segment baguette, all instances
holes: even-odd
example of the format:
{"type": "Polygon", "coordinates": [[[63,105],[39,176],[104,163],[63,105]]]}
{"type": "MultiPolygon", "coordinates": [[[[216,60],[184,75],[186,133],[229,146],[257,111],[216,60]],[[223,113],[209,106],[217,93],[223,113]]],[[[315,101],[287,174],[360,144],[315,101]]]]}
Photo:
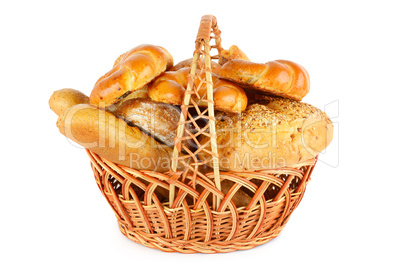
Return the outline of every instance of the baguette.
{"type": "Polygon", "coordinates": [[[59,115],[63,113],[69,108],[72,106],[79,104],[88,104],[89,100],[88,96],[77,90],[69,88],[65,88],[55,91],[54,91],[49,100],[49,105],[52,111],[59,115]]]}
{"type": "Polygon", "coordinates": [[[151,170],[159,172],[164,172],[169,171],[172,152],[171,148],[161,144],[148,135],[142,132],[139,128],[128,126],[124,120],[116,118],[113,114],[87,104],[79,104],[71,107],[59,116],[57,123],[60,133],[64,135],[68,138],[93,152],[117,164],[123,165],[140,170],[151,170]]]}

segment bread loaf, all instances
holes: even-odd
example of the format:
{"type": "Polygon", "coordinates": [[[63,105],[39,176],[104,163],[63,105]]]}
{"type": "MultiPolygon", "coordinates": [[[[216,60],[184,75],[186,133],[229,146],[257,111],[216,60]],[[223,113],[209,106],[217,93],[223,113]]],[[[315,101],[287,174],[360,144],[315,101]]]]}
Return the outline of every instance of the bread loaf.
{"type": "Polygon", "coordinates": [[[240,59],[233,59],[224,64],[221,69],[220,74],[221,77],[230,81],[235,82],[252,90],[265,94],[271,95],[271,94],[300,101],[309,91],[310,85],[309,76],[306,70],[301,66],[293,62],[284,60],[271,61],[264,64],[255,63],[240,59]]]}
{"type": "MultiPolygon", "coordinates": [[[[193,61],[193,58],[189,58],[178,63],[168,70],[169,71],[177,71],[183,68],[190,67],[193,61]]],[[[211,71],[216,74],[219,74],[221,67],[219,64],[214,61],[211,61],[211,71]]],[[[205,64],[205,62],[203,58],[201,61],[201,64],[205,64]]],[[[199,67],[198,65],[198,69],[202,69],[199,67]]]]}
{"type": "Polygon", "coordinates": [[[244,60],[249,61],[249,59],[246,54],[235,45],[233,45],[227,50],[222,50],[219,56],[219,64],[222,65],[231,60],[236,59],[240,59],[244,60]]]}
{"type": "MultiPolygon", "coordinates": [[[[244,171],[250,171],[290,166],[313,158],[326,148],[333,138],[333,129],[332,122],[324,112],[308,104],[278,97],[266,97],[266,100],[251,105],[239,115],[233,114],[217,113],[216,118],[217,143],[221,170],[244,171]]],[[[199,152],[200,160],[205,160],[209,155],[204,152],[199,152]]],[[[199,140],[201,145],[207,143],[207,138],[203,137],[199,140]]]]}
{"type": "Polygon", "coordinates": [[[180,113],[179,109],[172,105],[154,101],[150,99],[132,99],[125,102],[114,112],[115,116],[124,120],[130,125],[138,127],[147,133],[149,133],[159,141],[171,147],[173,147],[178,124],[180,117],[180,113]]]}
{"type": "Polygon", "coordinates": [[[141,88],[163,72],[173,66],[173,58],[167,50],[162,47],[146,44],[134,48],[120,56],[116,61],[112,69],[99,79],[96,83],[90,95],[90,103],[95,106],[102,108],[107,107],[117,102],[122,98],[135,91],[141,88]]]}
{"type": "Polygon", "coordinates": [[[112,113],[115,111],[125,102],[132,99],[149,99],[148,92],[148,86],[146,85],[141,88],[131,93],[124,97],[119,99],[119,101],[111,105],[106,108],[107,111],[112,113]]]}
{"type": "Polygon", "coordinates": [[[106,111],[98,109],[88,104],[79,104],[71,107],[59,116],[57,123],[60,132],[68,138],[95,153],[115,163],[127,166],[136,169],[152,170],[160,172],[164,172],[169,171],[172,152],[171,148],[161,144],[148,135],[142,132],[139,128],[128,126],[124,120],[116,118],[114,115],[106,111]]]}
{"type": "Polygon", "coordinates": [[[85,104],[89,103],[89,99],[88,96],[77,90],[69,88],[64,88],[66,89],[62,89],[55,91],[54,91],[49,100],[49,105],[52,111],[56,113],[58,115],[62,114],[65,111],[72,106],[79,104],[85,104]]]}
{"type": "MultiPolygon", "coordinates": [[[[187,67],[177,70],[179,71],[167,71],[154,80],[149,86],[148,91],[149,97],[153,100],[177,105],[181,105],[188,82],[188,76],[191,68],[187,67]]],[[[247,105],[247,96],[242,88],[234,84],[224,80],[218,79],[220,78],[212,73],[213,85],[214,108],[217,110],[239,113],[245,109],[247,105]]],[[[196,76],[194,83],[198,89],[198,93],[200,97],[197,101],[199,106],[206,107],[207,105],[207,90],[206,83],[201,83],[200,77],[196,76]]],[[[205,79],[205,74],[200,74],[201,79],[205,79]]]]}

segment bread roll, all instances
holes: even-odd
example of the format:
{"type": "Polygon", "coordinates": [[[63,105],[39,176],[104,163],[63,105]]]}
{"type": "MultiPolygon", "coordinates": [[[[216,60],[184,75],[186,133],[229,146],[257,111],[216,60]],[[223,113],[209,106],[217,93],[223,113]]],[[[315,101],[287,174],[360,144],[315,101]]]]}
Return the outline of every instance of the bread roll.
{"type": "Polygon", "coordinates": [[[151,83],[148,87],[148,94],[151,99],[155,101],[167,103],[175,105],[181,105],[184,97],[185,88],[187,87],[188,80],[188,76],[190,72],[190,68],[186,67],[181,69],[177,71],[167,71],[161,75],[151,83]]]}
{"type": "Polygon", "coordinates": [[[172,105],[154,101],[150,99],[132,99],[125,102],[114,112],[115,116],[122,119],[128,123],[129,125],[138,127],[147,133],[149,133],[159,141],[171,147],[173,147],[180,115],[179,109],[172,105]]]}
{"type": "MultiPolygon", "coordinates": [[[[240,115],[233,114],[217,113],[216,118],[217,143],[221,170],[244,171],[250,171],[283,167],[293,165],[315,157],[329,145],[333,136],[333,129],[332,122],[324,112],[308,104],[278,97],[266,97],[266,100],[251,105],[240,115]]],[[[204,160],[209,156],[203,152],[199,152],[200,160],[204,160]]],[[[207,138],[203,137],[199,140],[201,145],[207,143],[207,138]]]]}
{"type": "Polygon", "coordinates": [[[224,64],[221,69],[220,74],[221,77],[230,81],[235,82],[252,90],[265,94],[271,95],[271,94],[300,101],[309,91],[310,85],[309,76],[306,70],[301,66],[291,61],[281,60],[273,61],[263,64],[255,63],[239,59],[233,59],[224,64]]]}
{"type": "Polygon", "coordinates": [[[111,105],[106,108],[107,111],[112,113],[116,111],[118,107],[119,107],[125,102],[132,99],[149,99],[148,91],[148,87],[146,84],[145,86],[131,93],[125,97],[122,98],[117,102],[111,105]]]}
{"type": "Polygon", "coordinates": [[[57,125],[61,133],[73,141],[101,156],[115,163],[127,166],[136,169],[154,170],[160,172],[165,172],[169,170],[170,166],[172,151],[170,147],[161,144],[148,135],[142,132],[138,127],[129,127],[124,120],[116,118],[113,114],[96,108],[87,104],[79,104],[69,108],[65,113],[61,114],[57,122],[57,125]]]}
{"type": "MultiPolygon", "coordinates": [[[[168,70],[169,71],[177,71],[180,69],[188,67],[191,67],[192,61],[193,63],[193,58],[189,58],[178,63],[168,70]]],[[[221,67],[219,64],[213,61],[211,61],[211,69],[213,73],[218,74],[219,74],[221,67]]],[[[202,64],[205,64],[205,62],[203,58],[201,61],[202,64]]],[[[197,69],[201,69],[200,67],[197,69]]]]}
{"type": "Polygon", "coordinates": [[[49,100],[49,105],[52,111],[53,111],[58,115],[62,114],[65,111],[72,106],[73,106],[77,104],[84,104],[89,103],[89,99],[88,96],[77,90],[69,88],[64,88],[66,89],[62,89],[55,91],[54,91],[49,100]]]}
{"type": "Polygon", "coordinates": [[[236,59],[240,59],[244,60],[249,61],[249,59],[246,54],[235,45],[233,45],[227,50],[223,50],[220,52],[219,59],[219,64],[222,65],[231,60],[236,59]]]}
{"type": "MultiPolygon", "coordinates": [[[[177,105],[181,105],[188,82],[188,76],[190,72],[190,68],[186,67],[178,70],[179,71],[168,71],[162,74],[149,85],[148,93],[151,99],[158,101],[177,105]]],[[[232,83],[219,79],[217,75],[212,74],[213,84],[214,92],[213,90],[214,106],[216,110],[238,113],[244,110],[247,105],[247,97],[243,89],[232,83]]],[[[198,89],[198,93],[200,97],[197,105],[205,107],[207,106],[207,91],[206,82],[201,85],[201,80],[197,77],[194,82],[195,85],[198,89]]],[[[205,74],[200,74],[201,78],[205,79],[205,74]]]]}
{"type": "Polygon", "coordinates": [[[117,102],[122,98],[135,91],[141,88],[163,72],[173,66],[173,58],[167,50],[162,47],[146,44],[134,48],[120,56],[116,61],[112,69],[99,79],[96,83],[90,95],[90,103],[98,107],[103,108],[107,107],[117,102]]]}

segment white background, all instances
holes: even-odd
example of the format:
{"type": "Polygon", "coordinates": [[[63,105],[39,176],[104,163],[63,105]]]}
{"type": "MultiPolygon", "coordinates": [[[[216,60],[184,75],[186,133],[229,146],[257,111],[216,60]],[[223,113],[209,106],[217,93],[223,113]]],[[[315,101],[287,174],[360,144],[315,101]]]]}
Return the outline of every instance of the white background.
{"type": "Polygon", "coordinates": [[[1,108],[1,175],[0,267],[307,267],[402,267],[402,261],[398,256],[402,250],[401,215],[401,121],[402,73],[401,8],[396,1],[315,1],[201,1],[197,2],[187,1],[2,1],[0,5],[0,28],[2,40],[0,44],[1,108]],[[211,255],[197,254],[189,255],[164,253],[132,242],[120,233],[114,215],[97,187],[84,150],[76,147],[60,134],[55,125],[57,118],[48,107],[48,99],[53,91],[67,87],[75,88],[89,94],[96,80],[110,69],[116,57],[127,50],[142,43],[149,43],[163,46],[171,52],[177,62],[192,56],[195,37],[201,16],[206,14],[216,15],[221,30],[224,48],[236,44],[247,53],[251,60],[261,62],[278,59],[287,59],[302,64],[310,73],[311,91],[304,101],[324,110],[331,116],[335,126],[335,140],[321,156],[302,202],[279,237],[266,244],[251,250],[211,255]]]}

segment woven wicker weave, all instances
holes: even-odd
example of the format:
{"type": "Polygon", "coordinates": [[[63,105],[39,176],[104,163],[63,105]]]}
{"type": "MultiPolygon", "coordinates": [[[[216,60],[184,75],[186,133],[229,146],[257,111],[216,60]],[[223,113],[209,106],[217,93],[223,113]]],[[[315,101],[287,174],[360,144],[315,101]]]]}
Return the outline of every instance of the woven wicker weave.
{"type": "Polygon", "coordinates": [[[316,158],[294,166],[249,172],[227,172],[219,171],[219,157],[217,151],[212,90],[211,59],[216,59],[219,55],[210,57],[211,49],[222,51],[220,34],[215,17],[209,15],[202,17],[188,83],[175,142],[171,171],[164,174],[152,171],[138,170],[118,165],[87,150],[98,186],[115,213],[122,233],[132,240],[146,246],[168,252],[195,253],[213,253],[249,249],[267,242],[277,236],[284,227],[291,214],[301,201],[312,171],[316,162],[316,158]],[[193,80],[197,77],[207,84],[207,109],[200,109],[197,104],[198,94],[193,80]],[[247,207],[237,207],[231,199],[240,189],[249,193],[253,197],[247,207]],[[213,172],[203,173],[201,168],[207,163],[199,161],[196,156],[202,150],[210,154],[213,167],[213,172]],[[226,195],[221,192],[220,183],[225,180],[229,180],[235,183],[226,195]],[[191,139],[198,147],[197,151],[192,152],[183,141],[191,139]],[[210,138],[210,142],[201,146],[196,139],[201,135],[205,135],[210,138]],[[189,132],[185,126],[191,122],[195,127],[196,133],[189,132]],[[205,126],[197,126],[198,119],[204,119],[210,123],[205,126]],[[212,196],[212,202],[208,203],[208,196],[212,196]],[[214,45],[210,45],[211,38],[215,41],[214,45]],[[196,115],[190,113],[189,109],[195,111],[196,115]],[[178,166],[184,166],[183,170],[178,170],[178,166]],[[160,193],[168,193],[168,196],[160,193]]]}

